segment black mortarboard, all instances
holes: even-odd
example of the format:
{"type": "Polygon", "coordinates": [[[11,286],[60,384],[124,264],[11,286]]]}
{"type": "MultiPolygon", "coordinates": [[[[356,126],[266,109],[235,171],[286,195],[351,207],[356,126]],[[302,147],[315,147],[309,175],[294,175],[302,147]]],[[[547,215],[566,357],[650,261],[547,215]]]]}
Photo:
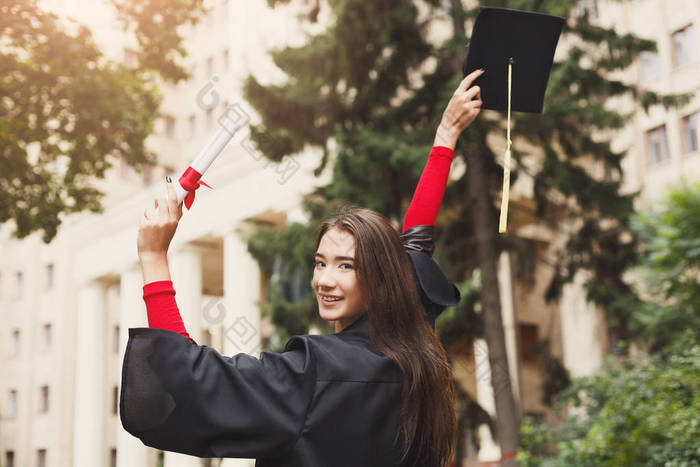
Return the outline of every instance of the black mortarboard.
{"type": "Polygon", "coordinates": [[[551,68],[556,47],[565,19],[561,17],[516,10],[488,7],[481,7],[474,24],[467,57],[463,65],[464,76],[477,69],[483,68],[487,71],[473,82],[481,87],[482,108],[507,111],[508,60],[513,58],[511,110],[516,111],[538,113],[542,111],[544,95],[551,68]]]}
{"type": "Polygon", "coordinates": [[[506,232],[510,179],[511,140],[510,135],[510,112],[514,111],[538,113],[542,112],[544,97],[557,43],[566,18],[517,10],[488,7],[481,7],[478,13],[473,28],[467,57],[463,65],[464,76],[479,68],[485,69],[485,73],[475,79],[473,84],[479,86],[483,109],[507,111],[507,144],[504,160],[504,175],[499,232],[506,232]]]}

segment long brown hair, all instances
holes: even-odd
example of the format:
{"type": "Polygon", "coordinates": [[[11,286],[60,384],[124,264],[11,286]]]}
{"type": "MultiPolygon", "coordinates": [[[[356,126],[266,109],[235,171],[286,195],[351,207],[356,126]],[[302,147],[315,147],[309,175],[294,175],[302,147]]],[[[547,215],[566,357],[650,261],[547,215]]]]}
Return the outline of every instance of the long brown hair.
{"type": "Polygon", "coordinates": [[[456,434],[455,396],[450,366],[443,346],[423,316],[420,300],[411,270],[410,259],[403,245],[399,234],[385,216],[373,210],[344,204],[335,216],[322,222],[317,231],[315,244],[316,250],[324,234],[333,227],[353,234],[355,245],[355,261],[358,283],[368,306],[368,330],[370,341],[376,350],[395,361],[403,374],[402,403],[399,428],[396,439],[402,438],[404,442],[400,462],[404,462],[409,455],[418,461],[413,465],[444,466],[454,457],[456,434]]]}

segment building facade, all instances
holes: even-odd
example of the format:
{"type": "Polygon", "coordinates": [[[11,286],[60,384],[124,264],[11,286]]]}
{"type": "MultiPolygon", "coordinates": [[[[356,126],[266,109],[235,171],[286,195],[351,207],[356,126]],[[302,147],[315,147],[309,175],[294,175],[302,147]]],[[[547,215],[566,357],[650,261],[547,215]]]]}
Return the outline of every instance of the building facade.
{"type": "MultiPolygon", "coordinates": [[[[118,160],[106,179],[96,183],[106,194],[104,215],[80,214],[66,219],[53,243],[44,245],[37,234],[20,241],[9,238],[10,226],[0,226],[0,337],[0,466],[197,466],[215,462],[149,449],[123,430],[117,415],[121,365],[129,328],[147,326],[136,247],[139,216],[153,198],[164,196],[164,176],[177,177],[214,133],[226,109],[233,109],[229,117],[255,121],[256,115],[241,97],[241,82],[251,72],[264,84],[284,78],[264,53],[269,47],[304,41],[292,12],[298,5],[271,11],[259,0],[212,0],[204,20],[187,31],[188,66],[194,77],[185,83],[163,86],[163,117],[148,144],[159,156],[159,165],[139,175],[118,160]]],[[[311,151],[274,164],[265,161],[252,145],[245,126],[232,140],[204,178],[215,189],[200,188],[192,210],[186,211],[170,248],[169,262],[179,306],[189,333],[198,343],[211,345],[227,355],[243,352],[259,355],[261,339],[270,334],[269,324],[260,318],[256,303],[264,298],[265,281],[246,249],[245,236],[255,224],[281,225],[300,218],[299,196],[328,180],[328,172],[318,179],[310,175],[318,156],[311,151]]],[[[511,378],[520,412],[544,419],[549,410],[542,402],[543,366],[528,346],[547,339],[550,353],[561,360],[573,376],[593,374],[610,348],[602,311],[585,302],[584,274],[566,288],[558,303],[545,304],[543,295],[552,273],[546,264],[517,259],[504,252],[499,263],[499,279],[511,378]]],[[[647,54],[624,74],[624,78],[662,92],[689,92],[700,87],[700,4],[695,0],[637,0],[626,2],[580,2],[596,21],[658,41],[658,54],[647,54]]],[[[629,126],[615,137],[615,147],[629,149],[624,165],[626,191],[641,191],[640,210],[659,198],[666,187],[684,177],[695,181],[700,174],[699,125],[700,101],[697,96],[683,108],[668,110],[654,108],[648,115],[626,102],[617,103],[635,114],[629,126]]],[[[132,38],[122,33],[104,3],[79,0],[46,1],[47,8],[90,25],[107,56],[128,63],[134,59],[132,38]]],[[[479,340],[455,362],[455,374],[465,390],[489,412],[495,413],[486,344],[479,340]]],[[[538,256],[547,258],[558,244],[552,233],[534,222],[517,224],[517,232],[530,240],[538,256]]],[[[480,427],[481,451],[467,453],[468,457],[491,461],[501,455],[485,427],[480,427]]],[[[226,459],[222,466],[253,465],[250,460],[226,459]]]]}

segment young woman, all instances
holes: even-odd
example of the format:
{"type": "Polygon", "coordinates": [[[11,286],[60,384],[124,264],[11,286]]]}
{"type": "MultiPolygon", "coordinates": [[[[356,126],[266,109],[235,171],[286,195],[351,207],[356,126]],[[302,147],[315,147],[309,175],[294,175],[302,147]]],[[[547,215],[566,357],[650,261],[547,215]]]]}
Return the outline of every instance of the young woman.
{"type": "Polygon", "coordinates": [[[347,207],[320,225],[316,236],[315,267],[312,281],[322,319],[334,322],[336,334],[293,336],[282,353],[262,352],[259,359],[243,353],[226,358],[210,347],[197,345],[185,330],[176,305],[165,254],[182,213],[171,184],[167,184],[169,199],[156,200],[159,214],[148,208],[140,222],[138,249],[144,276],[144,293],[150,328],[131,328],[122,371],[120,415],[124,428],[149,446],[204,457],[235,457],[256,458],[256,466],[350,467],[367,466],[446,466],[454,454],[456,422],[451,373],[446,355],[431,326],[442,309],[459,301],[459,293],[432,259],[432,229],[441,202],[457,138],[479,113],[481,104],[479,87],[470,85],[483,71],[477,71],[464,78],[447,105],[432,149],[399,235],[384,216],[367,208],[347,207]]]}

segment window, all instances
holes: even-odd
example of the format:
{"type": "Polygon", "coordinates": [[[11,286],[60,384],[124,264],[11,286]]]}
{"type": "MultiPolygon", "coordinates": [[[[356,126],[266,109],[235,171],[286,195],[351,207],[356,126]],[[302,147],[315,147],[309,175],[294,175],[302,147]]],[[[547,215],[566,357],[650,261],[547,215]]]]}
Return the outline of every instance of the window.
{"type": "Polygon", "coordinates": [[[214,72],[214,59],[213,57],[209,57],[206,62],[206,66],[207,78],[213,77],[212,76],[214,72]]]}
{"type": "Polygon", "coordinates": [[[47,352],[50,350],[52,341],[52,328],[51,324],[45,324],[43,327],[43,346],[42,350],[43,352],[47,352]]]}
{"type": "Polygon", "coordinates": [[[191,115],[188,119],[189,133],[189,137],[191,138],[195,136],[196,130],[196,117],[195,115],[191,115]]]}
{"type": "Polygon", "coordinates": [[[16,299],[21,299],[23,295],[23,273],[19,271],[16,274],[16,284],[15,295],[16,299]]]}
{"type": "Polygon", "coordinates": [[[48,413],[49,409],[49,387],[46,385],[40,387],[40,400],[39,409],[40,413],[48,413]]]}
{"type": "Polygon", "coordinates": [[[20,347],[20,330],[14,330],[12,334],[12,357],[19,357],[21,348],[20,347]]]}
{"type": "Polygon", "coordinates": [[[38,450],[37,451],[37,467],[46,467],[46,449],[40,449],[38,450]]]}
{"type": "Polygon", "coordinates": [[[114,355],[119,353],[119,342],[120,332],[120,328],[118,325],[113,327],[113,351],[114,355]]]}
{"type": "Polygon", "coordinates": [[[228,71],[229,67],[229,51],[230,50],[226,49],[222,52],[222,69],[224,72],[228,71]]]}
{"type": "Polygon", "coordinates": [[[176,122],[175,118],[169,116],[167,117],[166,118],[165,133],[168,138],[174,138],[175,136],[175,128],[176,122]]]}
{"type": "Polygon", "coordinates": [[[659,54],[657,52],[647,51],[640,52],[640,80],[646,83],[659,76],[661,71],[661,67],[659,54]]]}
{"type": "Polygon", "coordinates": [[[115,448],[111,448],[110,451],[110,457],[109,455],[110,460],[109,463],[110,467],[116,467],[117,465],[117,449],[115,448]]]}
{"type": "Polygon", "coordinates": [[[685,153],[690,153],[698,151],[699,147],[699,134],[698,129],[700,126],[700,111],[687,116],[682,119],[682,132],[683,144],[685,153]]]}
{"type": "Polygon", "coordinates": [[[9,394],[7,412],[7,419],[13,419],[17,417],[17,390],[10,390],[9,394]]]}
{"type": "Polygon", "coordinates": [[[536,324],[518,323],[519,340],[520,354],[522,358],[523,362],[535,362],[537,359],[537,355],[536,346],[538,342],[538,327],[536,324]]]}
{"type": "Polygon", "coordinates": [[[694,26],[692,24],[673,33],[672,38],[675,65],[679,67],[697,60],[698,58],[698,38],[697,38],[694,26]]]}
{"type": "Polygon", "coordinates": [[[46,290],[50,290],[53,288],[54,284],[54,265],[55,264],[51,263],[46,266],[46,290]]]}
{"type": "Polygon", "coordinates": [[[14,467],[14,451],[6,451],[5,456],[5,467],[14,467]]]}
{"type": "Polygon", "coordinates": [[[647,144],[649,161],[649,165],[654,166],[670,159],[670,155],[668,145],[665,125],[647,131],[647,144]]]}
{"type": "Polygon", "coordinates": [[[117,414],[118,410],[118,403],[119,399],[118,386],[113,386],[112,395],[112,412],[113,414],[117,414]]]}

